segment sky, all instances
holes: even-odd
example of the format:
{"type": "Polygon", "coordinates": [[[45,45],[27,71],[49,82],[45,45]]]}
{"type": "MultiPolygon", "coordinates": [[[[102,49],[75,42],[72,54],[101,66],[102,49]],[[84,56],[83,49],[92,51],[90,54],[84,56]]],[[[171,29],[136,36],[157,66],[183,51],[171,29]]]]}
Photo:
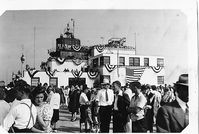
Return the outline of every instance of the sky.
{"type": "Polygon", "coordinates": [[[46,61],[48,57],[47,50],[56,47],[56,40],[64,30],[64,29],[69,21],[72,27],[71,18],[75,20],[75,37],[81,39],[81,45],[88,45],[86,46],[96,45],[102,43],[107,43],[109,38],[116,37],[120,37],[118,38],[126,37],[126,41],[125,45],[134,46],[136,41],[136,51],[138,55],[148,55],[161,56],[165,57],[165,83],[172,83],[176,81],[180,73],[188,73],[188,57],[187,32],[188,28],[186,15],[180,10],[137,10],[139,9],[131,10],[110,10],[89,10],[8,10],[3,13],[0,18],[0,60],[1,64],[0,69],[2,72],[0,75],[0,79],[8,82],[10,81],[12,72],[16,72],[21,69],[21,63],[20,58],[23,52],[26,58],[24,65],[28,64],[33,67],[34,65],[34,27],[36,28],[35,33],[35,66],[38,70],[42,61],[46,61]],[[105,38],[102,41],[101,37],[105,38]],[[136,38],[134,37],[136,32],[136,38]]]}

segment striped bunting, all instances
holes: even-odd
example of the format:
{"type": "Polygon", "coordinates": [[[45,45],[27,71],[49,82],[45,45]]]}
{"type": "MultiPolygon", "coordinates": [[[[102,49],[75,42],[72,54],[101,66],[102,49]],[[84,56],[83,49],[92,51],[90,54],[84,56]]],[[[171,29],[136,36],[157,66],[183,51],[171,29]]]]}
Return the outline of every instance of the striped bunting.
{"type": "Polygon", "coordinates": [[[105,47],[104,45],[97,45],[96,48],[99,53],[103,52],[103,51],[105,47]]]}
{"type": "Polygon", "coordinates": [[[152,69],[155,73],[159,73],[162,69],[164,67],[159,66],[155,67],[157,66],[151,66],[152,69]]]}
{"type": "Polygon", "coordinates": [[[72,59],[73,63],[78,66],[79,65],[83,62],[83,60],[77,59],[72,59]]]}
{"type": "Polygon", "coordinates": [[[99,75],[99,72],[97,71],[88,71],[87,73],[90,79],[94,79],[98,77],[97,76],[99,75]]]}
{"type": "Polygon", "coordinates": [[[31,69],[27,70],[30,77],[33,78],[36,73],[40,71],[36,70],[32,71],[29,70],[31,69]]]}
{"type": "Polygon", "coordinates": [[[81,46],[77,44],[73,45],[72,46],[73,50],[77,51],[77,52],[81,50],[81,46]]]}
{"type": "Polygon", "coordinates": [[[110,72],[112,72],[116,67],[116,65],[105,64],[106,69],[110,72]]]}
{"type": "Polygon", "coordinates": [[[77,78],[78,78],[82,75],[83,71],[80,70],[79,72],[77,69],[75,70],[72,69],[71,71],[74,77],[77,78]]]}
{"type": "Polygon", "coordinates": [[[126,68],[126,81],[127,83],[137,81],[139,81],[145,69],[144,67],[139,67],[141,68],[126,68]]]}

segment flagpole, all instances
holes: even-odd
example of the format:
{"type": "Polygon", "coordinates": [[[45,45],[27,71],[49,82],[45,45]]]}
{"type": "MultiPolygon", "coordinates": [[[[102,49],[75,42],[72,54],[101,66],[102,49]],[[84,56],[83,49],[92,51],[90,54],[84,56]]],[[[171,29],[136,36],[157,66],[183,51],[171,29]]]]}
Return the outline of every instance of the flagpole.
{"type": "Polygon", "coordinates": [[[117,72],[119,78],[119,43],[117,46],[117,72]]]}
{"type": "Polygon", "coordinates": [[[134,33],[135,39],[135,56],[136,54],[136,33],[134,33]]]}

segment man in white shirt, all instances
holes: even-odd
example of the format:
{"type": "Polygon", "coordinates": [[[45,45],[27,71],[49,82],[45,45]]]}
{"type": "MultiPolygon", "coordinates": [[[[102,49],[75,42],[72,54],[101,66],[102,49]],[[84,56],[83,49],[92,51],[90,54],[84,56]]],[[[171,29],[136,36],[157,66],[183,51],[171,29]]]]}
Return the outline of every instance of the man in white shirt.
{"type": "Polygon", "coordinates": [[[100,132],[104,133],[108,133],[109,131],[110,123],[111,119],[112,107],[114,99],[114,95],[113,90],[110,89],[109,79],[105,79],[104,78],[103,83],[101,83],[102,89],[98,91],[98,93],[96,97],[96,101],[98,104],[99,108],[100,124],[100,132]]]}
{"type": "Polygon", "coordinates": [[[141,84],[138,82],[131,82],[130,84],[130,88],[135,94],[132,98],[130,103],[129,110],[131,116],[132,124],[132,132],[147,132],[147,128],[144,116],[144,108],[147,102],[147,101],[144,95],[142,94],[141,89],[141,84]]]}
{"type": "Polygon", "coordinates": [[[0,87],[0,108],[1,106],[0,111],[0,126],[1,126],[5,117],[8,113],[10,109],[10,105],[4,100],[6,95],[5,93],[5,89],[2,87],[0,87]]]}
{"type": "Polygon", "coordinates": [[[6,131],[10,131],[9,130],[13,124],[13,129],[15,133],[22,133],[20,132],[26,133],[31,132],[31,128],[32,128],[36,121],[37,111],[36,107],[34,106],[29,98],[29,95],[31,91],[30,87],[25,81],[21,80],[19,80],[15,87],[17,91],[18,99],[22,100],[21,101],[20,104],[19,104],[12,108],[8,114],[5,118],[3,123],[3,127],[6,131]]]}

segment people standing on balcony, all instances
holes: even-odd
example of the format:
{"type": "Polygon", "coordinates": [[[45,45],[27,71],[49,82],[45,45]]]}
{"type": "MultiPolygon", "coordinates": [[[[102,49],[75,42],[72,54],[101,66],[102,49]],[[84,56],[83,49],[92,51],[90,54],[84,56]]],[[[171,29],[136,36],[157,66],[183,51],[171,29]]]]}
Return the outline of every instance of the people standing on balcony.
{"type": "Polygon", "coordinates": [[[111,119],[112,107],[114,99],[114,94],[112,89],[110,89],[110,84],[109,79],[107,79],[105,78],[101,84],[101,88],[98,92],[96,99],[96,101],[99,107],[99,114],[100,128],[100,132],[105,133],[109,133],[110,123],[111,119]]]}

